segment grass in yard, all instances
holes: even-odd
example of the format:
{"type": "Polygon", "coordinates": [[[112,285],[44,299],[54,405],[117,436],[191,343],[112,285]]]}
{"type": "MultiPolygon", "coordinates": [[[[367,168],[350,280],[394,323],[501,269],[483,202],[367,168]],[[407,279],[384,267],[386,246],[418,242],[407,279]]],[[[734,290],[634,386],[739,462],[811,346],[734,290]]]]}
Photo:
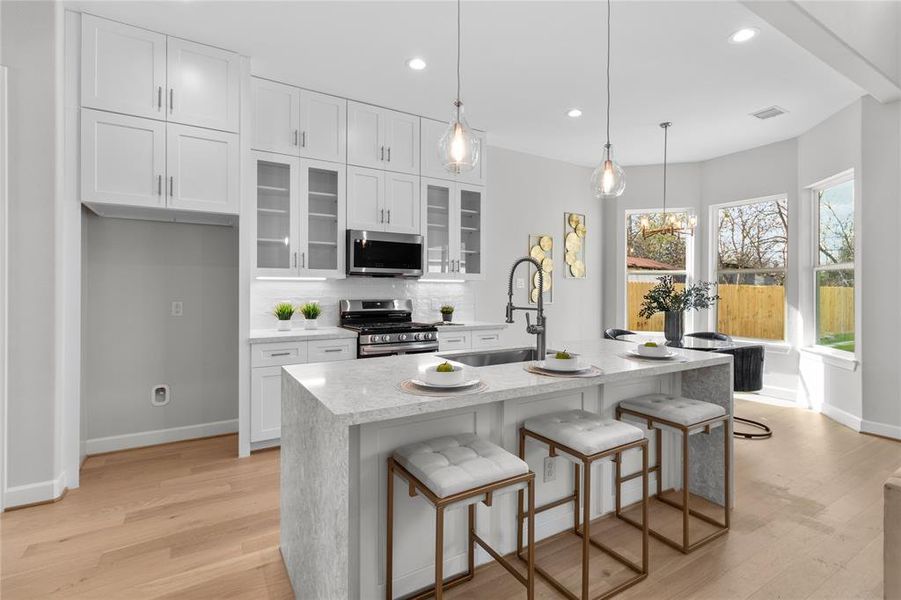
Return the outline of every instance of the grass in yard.
{"type": "Polygon", "coordinates": [[[854,333],[841,333],[828,336],[824,336],[819,339],[817,343],[820,345],[828,347],[837,350],[853,353],[855,349],[854,333]]]}

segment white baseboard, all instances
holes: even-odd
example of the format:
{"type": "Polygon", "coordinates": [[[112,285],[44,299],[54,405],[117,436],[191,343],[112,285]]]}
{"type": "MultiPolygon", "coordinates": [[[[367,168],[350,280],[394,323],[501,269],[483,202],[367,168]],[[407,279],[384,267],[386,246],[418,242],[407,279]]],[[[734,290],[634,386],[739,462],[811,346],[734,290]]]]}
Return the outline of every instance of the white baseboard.
{"type": "Polygon", "coordinates": [[[861,423],[861,427],[860,431],[890,438],[901,440],[901,427],[867,420],[863,420],[861,423]]]}
{"type": "Polygon", "coordinates": [[[797,390],[793,388],[789,388],[774,386],[764,385],[759,393],[763,395],[796,403],[798,398],[797,390]]]}
{"type": "Polygon", "coordinates": [[[3,505],[4,509],[8,509],[42,502],[48,502],[58,499],[64,492],[66,488],[66,474],[64,471],[55,479],[9,488],[5,491],[3,505]]]}
{"type": "Polygon", "coordinates": [[[85,444],[86,455],[90,455],[121,450],[154,445],[238,432],[238,419],[228,420],[180,427],[91,439],[87,440],[85,444]]]}
{"type": "Polygon", "coordinates": [[[860,432],[862,422],[861,418],[851,414],[851,413],[827,404],[823,404],[820,410],[821,413],[833,420],[855,431],[860,432]]]}

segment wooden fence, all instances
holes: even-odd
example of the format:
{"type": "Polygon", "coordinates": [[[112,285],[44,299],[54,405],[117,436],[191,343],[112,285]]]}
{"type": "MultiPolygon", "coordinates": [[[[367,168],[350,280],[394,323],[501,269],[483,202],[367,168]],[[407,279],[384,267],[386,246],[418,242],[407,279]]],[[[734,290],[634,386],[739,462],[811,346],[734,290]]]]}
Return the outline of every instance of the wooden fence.
{"type": "MultiPolygon", "coordinates": [[[[718,331],[737,337],[760,339],[784,339],[785,301],[784,286],[771,285],[743,285],[723,284],[716,287],[721,298],[717,311],[718,331]]],[[[820,331],[829,334],[853,332],[854,322],[854,292],[852,287],[822,287],[819,291],[820,331]]],[[[639,318],[638,313],[644,296],[657,282],[634,282],[628,282],[627,295],[629,311],[628,328],[635,331],[663,331],[663,314],[659,313],[647,320],[639,318]]]]}

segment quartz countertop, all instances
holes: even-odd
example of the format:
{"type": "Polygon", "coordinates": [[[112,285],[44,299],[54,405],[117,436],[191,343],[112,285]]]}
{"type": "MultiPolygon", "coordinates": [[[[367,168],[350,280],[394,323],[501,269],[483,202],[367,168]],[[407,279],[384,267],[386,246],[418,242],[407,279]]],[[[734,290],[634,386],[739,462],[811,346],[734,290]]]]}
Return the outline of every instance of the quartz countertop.
{"type": "Polygon", "coordinates": [[[439,333],[450,333],[462,331],[467,331],[491,329],[504,329],[508,327],[508,324],[499,322],[467,321],[462,323],[453,322],[453,325],[436,325],[439,333]]]}
{"type": "Polygon", "coordinates": [[[349,330],[338,327],[323,327],[308,330],[303,328],[302,322],[294,329],[290,331],[278,331],[275,329],[256,329],[250,331],[249,340],[250,344],[277,342],[322,340],[339,339],[353,339],[357,338],[357,333],[349,330]]]}
{"type": "Polygon", "coordinates": [[[525,371],[523,362],[483,367],[465,367],[470,373],[478,376],[488,386],[484,391],[443,397],[411,395],[400,390],[399,383],[405,379],[418,377],[428,367],[441,361],[440,356],[453,360],[453,356],[471,351],[444,352],[372,358],[361,360],[285,366],[286,374],[295,379],[333,415],[349,425],[353,425],[500,401],[629,380],[639,377],[648,377],[731,363],[731,355],[677,349],[683,360],[658,361],[630,358],[624,353],[635,345],[629,343],[600,339],[566,344],[567,349],[581,355],[586,362],[601,369],[602,374],[591,378],[564,378],[536,375],[525,371]]]}

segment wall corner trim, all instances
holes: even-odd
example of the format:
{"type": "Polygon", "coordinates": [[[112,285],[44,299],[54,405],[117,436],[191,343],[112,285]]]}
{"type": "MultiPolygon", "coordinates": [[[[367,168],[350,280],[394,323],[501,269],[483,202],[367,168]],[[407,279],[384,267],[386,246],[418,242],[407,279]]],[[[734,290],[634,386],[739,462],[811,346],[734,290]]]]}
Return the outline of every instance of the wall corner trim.
{"type": "Polygon", "coordinates": [[[846,411],[827,404],[823,404],[820,410],[821,413],[840,424],[858,432],[862,431],[862,419],[846,411]]]}
{"type": "Polygon", "coordinates": [[[32,505],[54,502],[60,499],[67,490],[66,484],[67,478],[66,473],[62,471],[56,479],[44,481],[8,488],[5,492],[3,505],[5,510],[32,505]]]}

